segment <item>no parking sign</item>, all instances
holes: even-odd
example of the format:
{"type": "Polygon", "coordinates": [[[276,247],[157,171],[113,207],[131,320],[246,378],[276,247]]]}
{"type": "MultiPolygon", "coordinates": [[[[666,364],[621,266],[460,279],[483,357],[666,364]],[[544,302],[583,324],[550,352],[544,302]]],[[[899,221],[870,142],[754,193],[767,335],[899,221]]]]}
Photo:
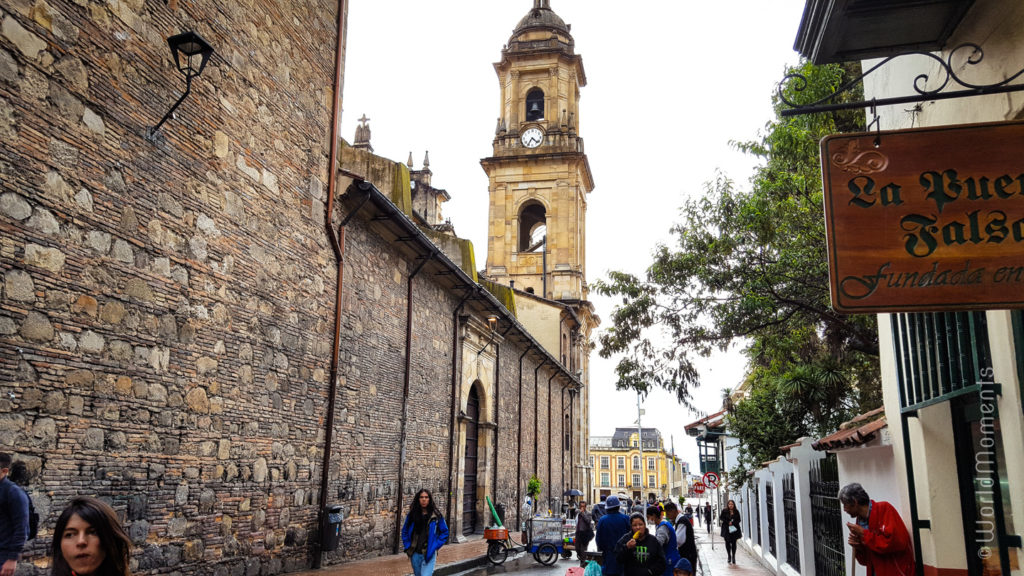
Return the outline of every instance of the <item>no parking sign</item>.
{"type": "Polygon", "coordinates": [[[720,479],[717,473],[710,471],[705,473],[703,477],[703,483],[711,489],[715,489],[718,487],[720,479]]]}

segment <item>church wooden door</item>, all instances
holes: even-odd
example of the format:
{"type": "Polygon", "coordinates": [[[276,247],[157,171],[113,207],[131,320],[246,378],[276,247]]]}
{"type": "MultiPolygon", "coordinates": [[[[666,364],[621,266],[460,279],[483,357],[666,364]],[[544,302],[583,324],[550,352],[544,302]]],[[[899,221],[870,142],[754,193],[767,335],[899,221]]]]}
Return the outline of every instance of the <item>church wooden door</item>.
{"type": "Polygon", "coordinates": [[[470,392],[467,404],[465,425],[466,429],[464,487],[463,512],[463,534],[467,535],[476,532],[477,475],[478,428],[479,412],[479,397],[477,391],[474,387],[470,392]]]}

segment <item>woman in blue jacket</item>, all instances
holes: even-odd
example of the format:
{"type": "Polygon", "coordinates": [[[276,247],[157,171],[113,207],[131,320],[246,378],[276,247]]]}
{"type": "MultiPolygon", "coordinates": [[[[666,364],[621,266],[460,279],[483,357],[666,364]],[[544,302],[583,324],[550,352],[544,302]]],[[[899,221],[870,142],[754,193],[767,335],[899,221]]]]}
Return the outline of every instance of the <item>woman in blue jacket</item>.
{"type": "Polygon", "coordinates": [[[413,570],[415,576],[432,576],[437,558],[437,552],[448,540],[449,530],[443,516],[435,507],[431,492],[426,489],[421,489],[417,494],[405,519],[402,530],[403,545],[406,553],[410,558],[413,570]]]}

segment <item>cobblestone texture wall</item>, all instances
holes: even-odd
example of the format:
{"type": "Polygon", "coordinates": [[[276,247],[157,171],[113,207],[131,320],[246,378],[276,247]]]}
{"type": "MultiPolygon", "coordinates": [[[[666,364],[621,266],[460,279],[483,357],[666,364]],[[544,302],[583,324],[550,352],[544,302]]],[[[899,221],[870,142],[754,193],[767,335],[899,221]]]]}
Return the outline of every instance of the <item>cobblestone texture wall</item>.
{"type": "MultiPolygon", "coordinates": [[[[29,546],[20,574],[47,574],[53,523],[66,501],[79,494],[96,495],[113,503],[134,541],[133,570],[139,574],[273,574],[309,566],[317,514],[331,345],[336,268],[323,223],[337,6],[334,2],[94,2],[86,0],[4,0],[0,5],[0,447],[27,461],[34,481],[30,491],[42,517],[40,537],[29,546]],[[170,61],[165,37],[192,28],[209,40],[218,53],[177,113],[152,140],[147,133],[180,94],[184,83],[170,61]]],[[[357,218],[348,226],[339,389],[328,501],[345,507],[342,548],[327,563],[390,553],[395,529],[407,279],[412,265],[357,218]]],[[[453,310],[460,298],[425,276],[414,279],[414,327],[406,495],[425,485],[444,503],[448,487],[453,310]]],[[[533,462],[533,356],[524,362],[523,447],[516,447],[519,343],[502,347],[499,500],[514,508],[516,458],[533,462]]],[[[550,365],[538,375],[545,390],[550,365]]],[[[524,464],[522,482],[535,470],[524,464]]]]}

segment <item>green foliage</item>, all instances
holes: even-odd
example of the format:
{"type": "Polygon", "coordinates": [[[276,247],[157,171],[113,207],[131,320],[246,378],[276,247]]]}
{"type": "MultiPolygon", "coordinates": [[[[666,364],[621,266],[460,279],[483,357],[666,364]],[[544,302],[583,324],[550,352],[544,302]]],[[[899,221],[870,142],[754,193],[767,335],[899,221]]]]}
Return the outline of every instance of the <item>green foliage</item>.
{"type": "MultiPolygon", "coordinates": [[[[733,144],[764,161],[751,179],[749,191],[743,191],[722,174],[706,184],[703,195],[682,205],[680,222],[672,228],[673,244],[659,246],[644,278],[616,271],[594,285],[598,293],[622,299],[611,315],[611,328],[599,337],[602,357],[621,356],[616,368],[617,388],[644,392],[657,385],[675,393],[680,403],[690,408],[690,388],[700,383],[692,359],[744,344],[752,396],[738,405],[729,430],[747,444],[749,462],[778,453],[778,447],[806,433],[818,432],[836,424],[878,397],[877,336],[875,316],[843,316],[830,306],[818,141],[830,133],[863,129],[863,114],[859,112],[776,118],[756,140],[733,144]]],[[[837,65],[817,67],[805,63],[795,70],[808,79],[803,91],[786,86],[788,100],[807,102],[831,92],[857,70],[837,65]]],[[[776,112],[783,108],[776,96],[776,112]]]]}
{"type": "Polygon", "coordinates": [[[536,475],[532,475],[528,482],[526,490],[528,496],[535,501],[537,496],[541,493],[542,484],[536,475]]]}

